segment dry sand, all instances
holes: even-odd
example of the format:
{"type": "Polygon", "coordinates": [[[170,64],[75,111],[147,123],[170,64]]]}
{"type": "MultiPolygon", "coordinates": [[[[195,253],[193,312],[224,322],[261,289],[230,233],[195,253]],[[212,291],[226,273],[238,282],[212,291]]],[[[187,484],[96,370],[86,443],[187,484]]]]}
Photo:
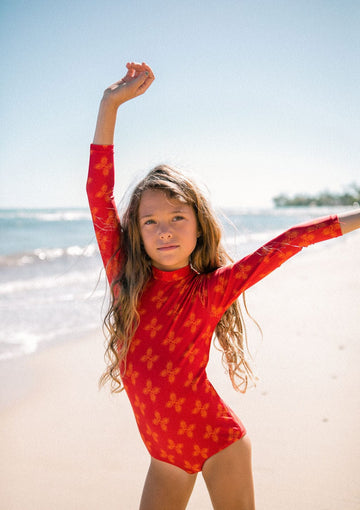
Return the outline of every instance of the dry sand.
{"type": "MultiPolygon", "coordinates": [[[[261,379],[256,389],[242,395],[233,391],[225,376],[216,350],[212,356],[208,372],[217,389],[245,423],[253,443],[257,510],[360,510],[359,474],[360,470],[360,442],[359,438],[360,390],[359,364],[360,358],[360,233],[352,234],[305,250],[247,292],[249,309],[260,323],[264,333],[264,342],[258,342],[257,369],[261,379]]],[[[107,390],[97,391],[97,379],[103,368],[103,349],[102,334],[100,329],[83,339],[72,340],[29,357],[3,364],[1,370],[2,399],[1,414],[1,463],[0,510],[97,510],[104,508],[136,510],[148,466],[148,455],[141,441],[125,394],[110,396],[107,390]]],[[[188,510],[212,509],[202,477],[199,475],[188,510]]],[[[259,337],[251,328],[251,338],[259,337]]]]}

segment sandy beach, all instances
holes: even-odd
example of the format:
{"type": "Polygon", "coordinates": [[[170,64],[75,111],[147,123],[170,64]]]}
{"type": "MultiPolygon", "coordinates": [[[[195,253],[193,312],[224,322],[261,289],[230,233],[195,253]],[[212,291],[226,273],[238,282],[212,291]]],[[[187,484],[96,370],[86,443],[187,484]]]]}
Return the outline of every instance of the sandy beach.
{"type": "MultiPolygon", "coordinates": [[[[263,328],[264,340],[260,340],[257,331],[250,326],[250,336],[257,348],[256,365],[260,380],[256,388],[244,395],[236,393],[230,386],[215,350],[208,369],[210,378],[221,395],[244,421],[253,444],[257,510],[360,510],[360,493],[358,481],[360,470],[360,441],[358,432],[360,413],[360,379],[358,366],[360,361],[360,234],[354,233],[305,250],[246,293],[249,310],[263,328]]],[[[139,435],[125,394],[112,396],[106,388],[98,392],[97,382],[103,368],[103,337],[100,327],[84,338],[72,339],[33,355],[4,363],[1,369],[1,510],[96,510],[103,508],[137,510],[149,459],[139,435]]],[[[188,507],[192,510],[210,510],[211,504],[200,474],[188,507]]]]}

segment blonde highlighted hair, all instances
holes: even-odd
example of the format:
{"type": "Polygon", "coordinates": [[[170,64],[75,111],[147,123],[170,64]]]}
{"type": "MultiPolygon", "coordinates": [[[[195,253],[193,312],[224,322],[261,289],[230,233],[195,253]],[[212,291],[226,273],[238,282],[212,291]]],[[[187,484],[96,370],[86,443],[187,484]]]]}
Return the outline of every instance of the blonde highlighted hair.
{"type": "MultiPolygon", "coordinates": [[[[111,304],[103,324],[107,332],[107,343],[106,350],[107,368],[100,380],[100,386],[109,381],[113,392],[123,391],[121,376],[126,369],[126,359],[132,338],[139,323],[139,315],[137,308],[140,295],[151,274],[151,262],[143,246],[139,227],[138,214],[142,194],[147,190],[161,190],[168,196],[182,201],[194,208],[200,234],[190,260],[191,266],[199,273],[209,273],[233,261],[221,245],[221,229],[218,221],[207,200],[196,184],[186,176],[166,165],[160,165],[151,170],[134,189],[122,219],[122,238],[120,250],[123,262],[119,275],[113,282],[111,288],[111,304]]],[[[250,380],[255,380],[248,359],[248,352],[246,330],[239,303],[237,299],[225,312],[216,327],[215,334],[223,353],[222,357],[224,365],[227,369],[232,383],[236,390],[245,392],[250,380]]]]}

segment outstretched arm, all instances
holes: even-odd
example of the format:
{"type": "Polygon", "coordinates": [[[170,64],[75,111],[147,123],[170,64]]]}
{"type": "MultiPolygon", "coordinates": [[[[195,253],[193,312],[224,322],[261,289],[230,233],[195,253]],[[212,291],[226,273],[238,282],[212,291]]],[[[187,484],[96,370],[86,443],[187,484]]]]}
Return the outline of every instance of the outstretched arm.
{"type": "Polygon", "coordinates": [[[145,63],[139,64],[131,62],[126,64],[127,69],[127,73],[123,78],[106,89],[100,104],[95,133],[93,143],[97,145],[112,145],[113,142],[117,111],[121,104],[142,94],[148,89],[155,78],[151,68],[145,63]]]}
{"type": "Polygon", "coordinates": [[[213,309],[221,311],[226,308],[244,291],[265,277],[306,246],[342,235],[352,231],[360,227],[360,208],[352,211],[315,220],[294,226],[238,262],[231,265],[221,267],[211,275],[212,286],[219,290],[211,295],[211,305],[213,309]]]}
{"type": "Polygon", "coordinates": [[[350,232],[356,229],[360,228],[360,209],[356,209],[356,210],[344,213],[338,215],[341,228],[342,234],[345,234],[350,232]]]}

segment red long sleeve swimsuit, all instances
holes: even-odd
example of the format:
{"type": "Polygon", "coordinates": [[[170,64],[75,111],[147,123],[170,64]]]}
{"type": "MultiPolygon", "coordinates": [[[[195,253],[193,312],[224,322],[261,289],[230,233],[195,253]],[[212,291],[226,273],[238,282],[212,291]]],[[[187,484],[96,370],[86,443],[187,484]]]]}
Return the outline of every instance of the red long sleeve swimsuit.
{"type": "MultiPolygon", "coordinates": [[[[189,266],[173,271],[167,272],[154,268],[141,296],[138,307],[140,323],[132,340],[127,358],[126,371],[122,380],[133,409],[141,436],[151,456],[155,458],[175,465],[190,473],[199,472],[208,458],[242,437],[247,432],[240,420],[220,398],[207,378],[206,369],[208,361],[210,344],[214,329],[226,309],[246,290],[275,269],[305,246],[341,235],[338,218],[334,216],[293,227],[239,262],[220,268],[208,274],[198,274],[189,266]]],[[[121,228],[113,197],[114,174],[113,157],[113,146],[92,145],[87,186],[88,197],[98,243],[110,284],[118,273],[121,262],[121,255],[118,251],[121,237],[121,228]]]]}

